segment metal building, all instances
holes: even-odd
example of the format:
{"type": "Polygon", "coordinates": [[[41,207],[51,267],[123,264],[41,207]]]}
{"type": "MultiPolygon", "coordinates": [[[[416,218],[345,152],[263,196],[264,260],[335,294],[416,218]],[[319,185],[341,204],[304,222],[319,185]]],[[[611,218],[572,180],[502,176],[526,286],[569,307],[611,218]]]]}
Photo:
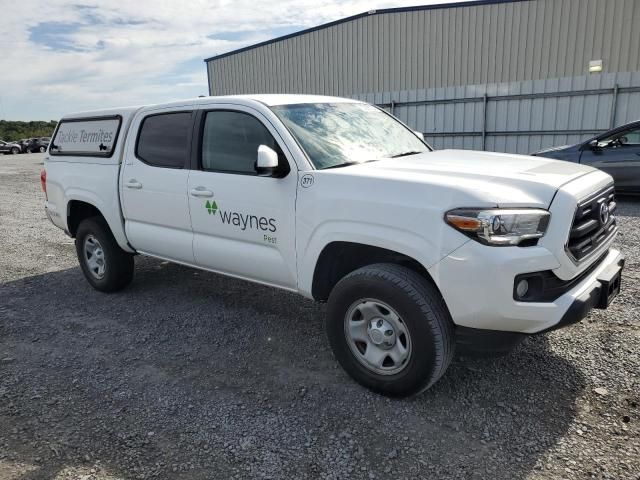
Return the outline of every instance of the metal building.
{"type": "Polygon", "coordinates": [[[210,95],[253,93],[310,93],[354,97],[383,106],[427,137],[436,147],[481,149],[525,153],[550,145],[575,142],[618,124],[640,117],[640,18],[640,0],[481,0],[465,3],[456,3],[372,11],[206,59],[210,95]]]}

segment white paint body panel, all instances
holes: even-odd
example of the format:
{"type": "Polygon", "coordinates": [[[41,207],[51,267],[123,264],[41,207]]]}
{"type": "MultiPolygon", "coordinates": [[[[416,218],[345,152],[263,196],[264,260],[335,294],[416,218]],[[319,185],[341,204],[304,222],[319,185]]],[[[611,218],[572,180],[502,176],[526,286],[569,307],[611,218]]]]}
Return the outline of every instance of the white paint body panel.
{"type": "MultiPolygon", "coordinates": [[[[122,172],[119,184],[120,196],[122,200],[122,214],[125,222],[126,234],[130,244],[137,250],[149,252],[161,257],[181,262],[194,263],[192,243],[193,238],[187,193],[189,169],[159,168],[148,165],[137,157],[135,151],[137,133],[143,120],[149,112],[141,110],[133,119],[124,149],[122,172]],[[133,183],[138,188],[130,188],[133,183]]],[[[183,110],[182,106],[173,106],[168,108],[153,109],[153,113],[162,113],[179,112],[183,110]]]]}
{"type": "Polygon", "coordinates": [[[350,100],[321,97],[264,95],[203,98],[157,106],[78,114],[74,117],[121,114],[124,122],[112,159],[54,156],[45,161],[49,199],[45,207],[55,225],[67,230],[67,202],[76,199],[92,204],[104,215],[121,247],[181,263],[290,290],[312,298],[313,276],[320,253],[332,242],[351,242],[380,247],[407,255],[425,267],[440,290],[456,324],[468,327],[534,333],[556,324],[574,300],[594,282],[598,274],[614,260],[617,252],[610,248],[612,239],[598,251],[610,251],[606,260],[573,289],[552,303],[523,303],[512,300],[514,276],[521,273],[552,269],[560,279],[571,279],[589,267],[598,254],[576,266],[564,250],[577,202],[612,183],[611,177],[589,167],[541,158],[481,152],[446,150],[328,170],[315,170],[293,137],[267,106],[290,103],[350,100]],[[280,179],[182,169],[153,168],[135,158],[135,141],[140,123],[146,114],[177,110],[205,110],[218,108],[246,111],[257,117],[279,142],[292,168],[288,176],[280,179]],[[535,247],[488,247],[469,239],[443,222],[445,211],[462,207],[531,207],[547,209],[552,213],[548,231],[535,247]],[[221,211],[243,213],[276,220],[277,233],[221,223],[221,211]],[[219,210],[209,214],[205,199],[188,193],[199,186],[212,191],[219,210]],[[135,179],[143,187],[129,190],[127,183],[135,179]],[[276,238],[276,244],[266,240],[264,235],[276,238]]]}
{"type": "Polygon", "coordinates": [[[104,217],[120,247],[129,252],[135,251],[128,244],[121,212],[120,195],[117,194],[118,188],[120,165],[127,134],[132,117],[140,107],[123,108],[84,112],[66,115],[63,119],[85,118],[99,116],[108,117],[118,115],[123,117],[118,138],[111,157],[105,158],[85,156],[60,156],[48,155],[44,161],[44,168],[47,173],[47,195],[48,199],[45,203],[45,211],[54,224],[63,230],[68,231],[67,221],[70,203],[74,201],[86,202],[96,207],[104,217]]]}
{"type": "Polygon", "coordinates": [[[554,270],[559,267],[559,263],[553,254],[543,247],[528,247],[524,253],[518,247],[490,248],[489,252],[478,242],[469,242],[430,269],[429,272],[441,291],[456,325],[474,328],[529,333],[539,332],[557,324],[575,300],[596,282],[599,274],[616,261],[619,251],[610,248],[607,258],[591,273],[571,290],[553,302],[545,303],[532,303],[518,302],[513,299],[513,285],[515,276],[520,273],[547,270],[554,270]]]}

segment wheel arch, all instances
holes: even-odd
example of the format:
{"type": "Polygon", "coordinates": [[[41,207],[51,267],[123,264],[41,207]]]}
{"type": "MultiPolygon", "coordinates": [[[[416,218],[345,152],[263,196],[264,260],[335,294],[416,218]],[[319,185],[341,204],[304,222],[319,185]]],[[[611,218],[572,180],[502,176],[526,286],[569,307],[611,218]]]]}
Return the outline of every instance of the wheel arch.
{"type": "Polygon", "coordinates": [[[70,200],[67,204],[67,230],[71,237],[75,239],[78,227],[83,220],[94,216],[98,216],[106,221],[105,217],[99,209],[92,204],[81,200],[70,200]]]}
{"type": "Polygon", "coordinates": [[[82,194],[82,192],[67,192],[66,219],[67,233],[74,238],[81,221],[92,216],[100,216],[106,223],[119,246],[124,250],[130,253],[134,252],[133,248],[128,244],[121,219],[119,215],[119,205],[104,205],[96,198],[82,194]],[[113,210],[114,207],[118,213],[117,218],[105,213],[113,210]]]}
{"type": "Polygon", "coordinates": [[[317,301],[326,301],[333,288],[341,278],[358,269],[365,266],[380,263],[390,263],[404,266],[414,271],[438,288],[424,265],[414,257],[405,253],[369,244],[347,241],[332,241],[325,246],[320,253],[316,262],[311,283],[311,296],[317,301]]]}

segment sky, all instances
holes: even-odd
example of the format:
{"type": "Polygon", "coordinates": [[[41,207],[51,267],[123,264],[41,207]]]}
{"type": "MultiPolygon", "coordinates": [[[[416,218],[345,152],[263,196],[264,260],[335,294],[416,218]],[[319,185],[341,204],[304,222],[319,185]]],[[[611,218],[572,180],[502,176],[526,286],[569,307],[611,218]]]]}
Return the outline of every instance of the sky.
{"type": "Polygon", "coordinates": [[[119,106],[152,104],[208,94],[205,58],[372,9],[444,2],[440,0],[385,0],[377,3],[361,0],[190,0],[174,1],[152,0],[0,0],[0,120],[56,120],[66,113],[119,106]]]}

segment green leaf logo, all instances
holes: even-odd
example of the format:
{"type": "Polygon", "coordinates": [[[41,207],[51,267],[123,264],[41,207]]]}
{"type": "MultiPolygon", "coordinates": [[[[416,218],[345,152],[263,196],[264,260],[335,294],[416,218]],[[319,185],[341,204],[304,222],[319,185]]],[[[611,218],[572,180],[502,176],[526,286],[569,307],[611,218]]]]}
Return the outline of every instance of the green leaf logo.
{"type": "Polygon", "coordinates": [[[207,200],[205,206],[209,214],[215,214],[218,209],[218,207],[215,201],[211,202],[207,200]]]}

